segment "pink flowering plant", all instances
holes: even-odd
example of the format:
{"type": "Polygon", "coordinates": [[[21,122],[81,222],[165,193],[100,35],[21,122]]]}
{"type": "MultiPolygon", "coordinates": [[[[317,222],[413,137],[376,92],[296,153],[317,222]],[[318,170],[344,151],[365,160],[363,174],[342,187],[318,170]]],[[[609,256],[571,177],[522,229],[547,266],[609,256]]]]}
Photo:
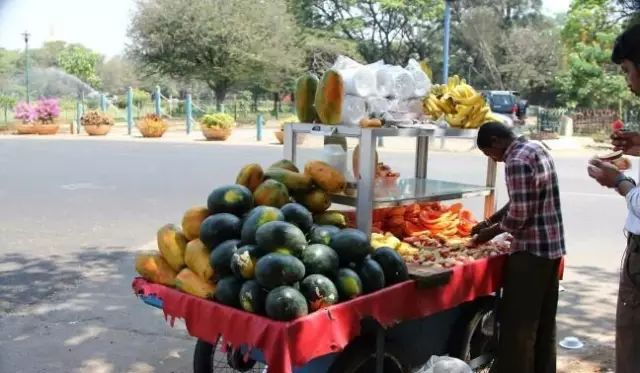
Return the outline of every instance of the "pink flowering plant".
{"type": "Polygon", "coordinates": [[[35,107],[25,102],[20,102],[15,105],[14,111],[14,115],[15,119],[21,120],[24,124],[34,122],[38,116],[35,107]]]}
{"type": "Polygon", "coordinates": [[[37,103],[35,108],[37,115],[37,119],[42,123],[52,123],[60,114],[60,107],[57,99],[49,98],[41,98],[37,103]]]}

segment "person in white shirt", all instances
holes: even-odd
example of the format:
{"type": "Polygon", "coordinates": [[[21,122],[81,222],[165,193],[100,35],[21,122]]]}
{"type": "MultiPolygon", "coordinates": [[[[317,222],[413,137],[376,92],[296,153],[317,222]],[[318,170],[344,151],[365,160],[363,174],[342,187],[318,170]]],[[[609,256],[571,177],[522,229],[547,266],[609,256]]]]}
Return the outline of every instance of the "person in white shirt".
{"type": "MultiPolygon", "coordinates": [[[[640,189],[632,178],[627,177],[611,163],[594,159],[589,162],[588,174],[602,185],[614,189],[626,199],[628,214],[625,225],[628,240],[620,276],[616,318],[616,373],[640,373],[640,189]]],[[[613,62],[620,65],[626,75],[628,86],[636,95],[640,95],[640,25],[634,25],[617,38],[612,55],[613,62]]],[[[640,156],[640,133],[636,132],[618,131],[612,135],[612,142],[616,150],[622,150],[626,155],[640,156]]]]}

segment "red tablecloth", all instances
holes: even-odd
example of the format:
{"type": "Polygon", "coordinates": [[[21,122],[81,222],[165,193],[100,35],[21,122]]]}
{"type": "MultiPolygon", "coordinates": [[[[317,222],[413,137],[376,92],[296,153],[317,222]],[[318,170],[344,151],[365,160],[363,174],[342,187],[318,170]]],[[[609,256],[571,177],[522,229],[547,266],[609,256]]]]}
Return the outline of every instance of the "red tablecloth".
{"type": "Polygon", "coordinates": [[[501,285],[505,256],[498,256],[455,268],[448,284],[436,288],[419,289],[414,281],[408,281],[356,299],[327,308],[291,322],[278,322],[189,295],[168,287],[148,282],[141,278],[134,279],[132,286],[137,295],[154,295],[163,300],[165,317],[173,324],[175,318],[184,319],[190,335],[214,343],[221,334],[224,340],[234,346],[245,345],[258,348],[263,352],[271,373],[290,373],[293,367],[299,367],[317,357],[341,350],[360,333],[360,320],[370,315],[382,325],[388,327],[400,321],[428,316],[496,291],[501,285]]]}

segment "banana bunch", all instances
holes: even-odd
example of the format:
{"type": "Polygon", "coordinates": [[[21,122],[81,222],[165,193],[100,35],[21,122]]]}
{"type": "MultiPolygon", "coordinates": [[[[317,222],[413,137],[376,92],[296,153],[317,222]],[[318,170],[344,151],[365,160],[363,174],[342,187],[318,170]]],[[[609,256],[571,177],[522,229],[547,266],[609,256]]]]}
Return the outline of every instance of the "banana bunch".
{"type": "Polygon", "coordinates": [[[481,94],[463,80],[458,75],[449,78],[447,84],[433,86],[430,95],[424,99],[423,105],[425,113],[429,115],[435,120],[442,118],[446,120],[451,127],[455,128],[474,129],[491,120],[495,120],[492,115],[490,108],[481,94]]]}

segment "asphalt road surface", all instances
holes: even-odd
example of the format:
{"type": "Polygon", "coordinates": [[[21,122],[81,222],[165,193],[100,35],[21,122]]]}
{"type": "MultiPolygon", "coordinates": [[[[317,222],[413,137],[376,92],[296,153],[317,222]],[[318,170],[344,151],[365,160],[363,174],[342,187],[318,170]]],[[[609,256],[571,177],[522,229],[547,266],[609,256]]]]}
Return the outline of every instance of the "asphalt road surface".
{"type": "MultiPolygon", "coordinates": [[[[241,166],[256,161],[265,165],[280,159],[282,148],[274,145],[255,145],[152,143],[107,141],[74,141],[43,139],[17,139],[0,137],[0,331],[0,372],[190,372],[193,341],[180,326],[172,330],[165,323],[161,313],[141,304],[130,291],[134,252],[153,239],[157,228],[169,222],[178,222],[187,207],[204,204],[213,187],[232,182],[241,166]]],[[[576,335],[589,344],[611,346],[618,269],[624,244],[622,229],[626,210],[623,199],[593,183],[586,175],[585,166],[589,153],[555,154],[559,177],[569,255],[559,313],[559,336],[576,335]]],[[[471,183],[483,183],[486,159],[477,152],[466,153],[432,152],[429,161],[429,177],[471,183]]],[[[385,150],[380,152],[382,160],[406,176],[414,169],[411,151],[385,150]]],[[[483,203],[480,199],[465,200],[478,216],[483,203]]],[[[506,201],[501,172],[499,176],[498,201],[506,201]]],[[[313,158],[314,150],[306,150],[301,157],[313,158]]]]}

